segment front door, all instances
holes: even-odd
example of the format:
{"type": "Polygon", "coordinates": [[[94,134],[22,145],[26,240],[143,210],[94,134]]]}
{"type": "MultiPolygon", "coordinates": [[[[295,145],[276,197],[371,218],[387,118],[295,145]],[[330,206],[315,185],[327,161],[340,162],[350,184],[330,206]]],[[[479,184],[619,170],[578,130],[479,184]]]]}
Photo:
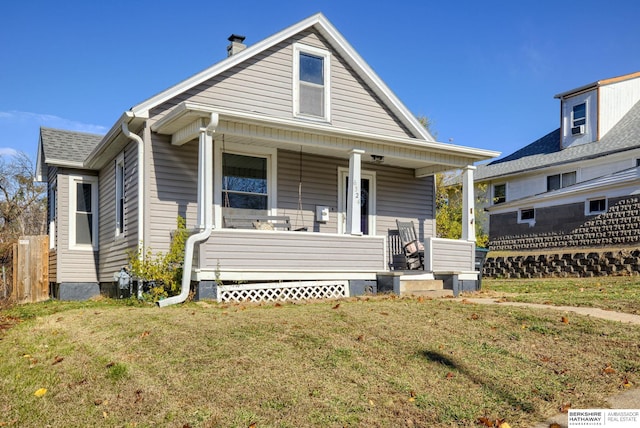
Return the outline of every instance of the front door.
{"type": "MultiPolygon", "coordinates": [[[[375,235],[375,173],[370,171],[361,171],[361,230],[364,235],[375,235]]],[[[340,197],[338,209],[341,217],[339,224],[339,234],[345,233],[346,226],[347,199],[349,178],[348,175],[348,169],[341,168],[339,171],[340,178],[339,183],[339,193],[340,197]]]]}

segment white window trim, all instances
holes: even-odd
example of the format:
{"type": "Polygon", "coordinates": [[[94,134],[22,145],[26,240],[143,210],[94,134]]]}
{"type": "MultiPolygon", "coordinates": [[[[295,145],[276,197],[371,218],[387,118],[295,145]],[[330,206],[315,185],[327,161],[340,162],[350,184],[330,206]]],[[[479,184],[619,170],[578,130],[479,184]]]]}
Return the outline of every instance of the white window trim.
{"type": "Polygon", "coordinates": [[[75,250],[92,251],[98,251],[98,177],[94,176],[77,176],[73,175],[69,177],[69,249],[75,250]],[[76,244],[76,227],[77,195],[77,183],[87,183],[91,184],[92,190],[92,234],[93,240],[92,245],[80,244],[76,244]]]}
{"type": "Polygon", "coordinates": [[[525,207],[527,208],[522,208],[518,209],[518,218],[517,223],[520,224],[527,224],[531,227],[533,227],[534,226],[536,222],[535,218],[536,214],[536,212],[535,208],[531,207],[525,207]],[[532,219],[522,219],[522,212],[528,210],[533,210],[534,214],[534,218],[532,219]]]}
{"type": "Polygon", "coordinates": [[[273,148],[252,146],[232,143],[225,143],[223,148],[223,141],[214,141],[214,213],[215,223],[219,228],[223,228],[222,213],[222,194],[223,188],[222,163],[223,153],[229,153],[249,156],[262,157],[267,158],[267,198],[268,204],[267,208],[270,215],[277,215],[277,149],[273,148]]]}
{"type": "Polygon", "coordinates": [[[584,104],[585,106],[585,114],[584,119],[585,123],[582,125],[586,128],[588,116],[588,102],[589,101],[585,100],[583,102],[579,102],[571,106],[571,111],[570,115],[571,115],[570,127],[572,128],[576,126],[581,126],[579,125],[575,125],[576,120],[574,116],[575,107],[580,106],[578,105],[584,104]]]}
{"type": "Polygon", "coordinates": [[[491,189],[491,205],[502,205],[502,204],[507,202],[508,200],[508,187],[506,182],[502,182],[500,183],[496,183],[492,184],[491,189]],[[504,185],[505,189],[505,201],[503,202],[496,202],[495,189],[496,186],[502,186],[500,185],[504,185]]]}
{"type": "MultiPolygon", "coordinates": [[[[340,218],[338,222],[338,234],[344,234],[346,230],[347,204],[346,197],[347,189],[345,189],[345,181],[349,174],[349,169],[344,167],[338,167],[338,211],[340,218]]],[[[361,179],[369,179],[369,207],[368,220],[369,236],[376,236],[376,197],[377,193],[376,176],[376,172],[368,170],[361,170],[361,179]]]]}
{"type": "Polygon", "coordinates": [[[124,237],[125,230],[124,229],[124,214],[122,212],[123,224],[119,225],[118,221],[120,217],[120,209],[124,210],[124,203],[121,208],[119,201],[120,197],[125,198],[125,174],[126,176],[124,154],[122,152],[117,158],[115,162],[115,169],[114,173],[115,185],[115,237],[120,238],[124,237]],[[122,169],[122,176],[120,177],[121,183],[119,181],[119,174],[120,166],[122,169]],[[121,190],[123,194],[120,196],[121,190]]]}
{"type": "Polygon", "coordinates": [[[603,196],[604,197],[596,197],[590,198],[585,201],[585,216],[593,216],[603,214],[607,212],[608,208],[608,200],[607,198],[603,196]],[[591,201],[595,201],[598,200],[604,200],[605,202],[605,206],[604,210],[600,211],[591,211],[590,208],[590,203],[591,201]]]}
{"type": "Polygon", "coordinates": [[[330,86],[331,78],[330,74],[331,64],[331,55],[329,51],[306,45],[296,42],[293,46],[294,53],[293,58],[293,115],[296,117],[325,122],[330,122],[331,118],[331,111],[330,86]],[[300,53],[305,53],[323,58],[324,76],[324,117],[318,117],[299,113],[300,100],[299,87],[300,65],[300,53]]]}

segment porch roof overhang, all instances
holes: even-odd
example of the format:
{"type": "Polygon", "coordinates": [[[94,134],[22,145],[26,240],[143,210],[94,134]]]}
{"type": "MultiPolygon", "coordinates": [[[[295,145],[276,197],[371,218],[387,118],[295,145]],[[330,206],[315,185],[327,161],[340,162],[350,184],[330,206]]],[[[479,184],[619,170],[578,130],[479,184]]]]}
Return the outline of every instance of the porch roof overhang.
{"type": "Polygon", "coordinates": [[[214,113],[219,116],[219,124],[216,130],[216,135],[224,135],[227,142],[240,142],[292,150],[303,150],[308,153],[337,157],[348,157],[348,152],[355,148],[364,150],[367,155],[384,156],[384,165],[389,165],[414,169],[416,177],[428,176],[438,172],[462,168],[475,162],[499,156],[499,152],[404,137],[394,137],[335,127],[325,123],[304,120],[272,117],[251,112],[233,110],[189,102],[182,102],[166,115],[151,125],[151,131],[172,136],[172,144],[181,145],[196,139],[203,125],[214,113]]]}

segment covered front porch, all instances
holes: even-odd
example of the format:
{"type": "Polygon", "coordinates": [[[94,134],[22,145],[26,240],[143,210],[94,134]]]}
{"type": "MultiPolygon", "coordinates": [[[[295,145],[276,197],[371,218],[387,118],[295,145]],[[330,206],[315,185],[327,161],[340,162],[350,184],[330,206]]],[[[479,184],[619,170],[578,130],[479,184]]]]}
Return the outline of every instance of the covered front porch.
{"type": "Polygon", "coordinates": [[[171,136],[171,145],[178,147],[196,142],[199,146],[196,237],[192,242],[195,261],[186,254],[184,287],[192,281],[208,286],[255,284],[298,283],[308,285],[312,281],[342,282],[350,289],[377,284],[379,276],[393,271],[389,238],[397,218],[416,221],[420,237],[432,251],[421,273],[425,279],[435,279],[434,274],[441,263],[454,263],[456,272],[473,271],[473,256],[461,260],[428,241],[435,235],[435,207],[432,175],[438,172],[453,169],[463,169],[465,203],[463,240],[451,242],[455,253],[472,254],[475,240],[473,213],[473,161],[492,157],[490,152],[412,138],[383,136],[350,130],[338,129],[325,124],[262,117],[251,113],[225,110],[184,102],[150,127],[153,132],[171,136]],[[292,227],[293,230],[265,230],[255,224],[251,229],[230,229],[225,220],[229,213],[255,213],[264,217],[289,216],[293,219],[301,212],[312,220],[304,228],[292,227]],[[230,169],[225,166],[227,152],[238,158],[260,158],[261,172],[249,176],[252,182],[259,181],[262,190],[252,191],[229,187],[230,169]],[[264,204],[252,209],[234,205],[234,198],[264,204]],[[303,176],[310,176],[309,169],[313,169],[313,180],[306,178],[303,195],[303,176]],[[326,220],[321,213],[324,208],[328,213],[326,220]]]}

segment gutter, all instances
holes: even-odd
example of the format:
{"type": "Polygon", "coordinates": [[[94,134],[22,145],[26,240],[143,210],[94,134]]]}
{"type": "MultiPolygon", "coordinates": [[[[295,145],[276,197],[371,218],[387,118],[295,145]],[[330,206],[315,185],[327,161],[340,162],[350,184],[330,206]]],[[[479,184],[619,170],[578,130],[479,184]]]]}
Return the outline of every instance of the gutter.
{"type": "Polygon", "coordinates": [[[198,171],[198,216],[197,223],[199,232],[190,236],[185,243],[185,252],[181,286],[181,290],[179,294],[156,302],[159,307],[163,307],[184,302],[189,295],[193,262],[194,249],[196,244],[207,240],[211,235],[213,228],[213,148],[212,135],[215,131],[219,122],[219,116],[215,113],[211,113],[208,125],[204,128],[200,128],[199,148],[198,171]]]}
{"type": "MultiPolygon", "coordinates": [[[[122,121],[121,129],[125,137],[137,143],[137,171],[138,193],[138,232],[138,256],[141,261],[144,257],[144,212],[145,202],[144,197],[145,193],[144,178],[144,156],[145,152],[143,139],[138,135],[129,130],[127,121],[122,121]]],[[[142,300],[142,286],[138,280],[137,299],[142,300]]]]}

